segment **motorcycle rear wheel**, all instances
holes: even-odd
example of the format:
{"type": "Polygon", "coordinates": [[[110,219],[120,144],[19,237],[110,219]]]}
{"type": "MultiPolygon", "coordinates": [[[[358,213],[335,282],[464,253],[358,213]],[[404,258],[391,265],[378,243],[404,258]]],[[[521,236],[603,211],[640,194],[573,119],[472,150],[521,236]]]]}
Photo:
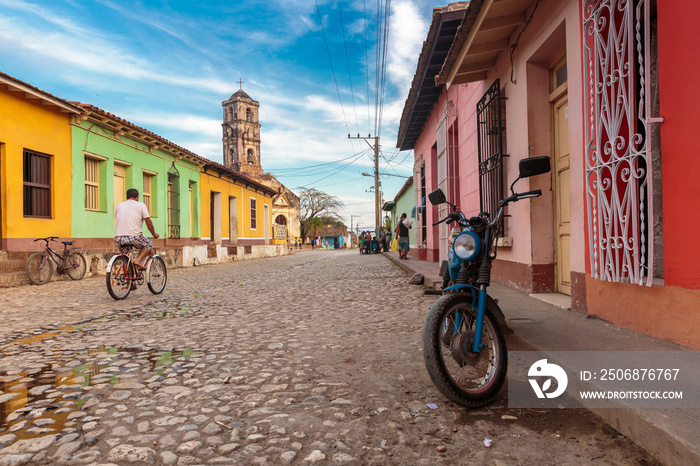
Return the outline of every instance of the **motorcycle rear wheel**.
{"type": "Polygon", "coordinates": [[[478,354],[471,352],[476,311],[471,310],[472,298],[470,293],[450,293],[443,296],[431,307],[423,329],[423,355],[427,370],[434,384],[445,397],[458,405],[470,408],[479,408],[491,402],[499,392],[505,380],[507,368],[507,351],[503,335],[494,316],[494,312],[487,306],[482,334],[483,347],[478,354]],[[457,326],[455,317],[461,314],[461,323],[457,326]],[[452,332],[451,337],[445,332],[452,332]]]}

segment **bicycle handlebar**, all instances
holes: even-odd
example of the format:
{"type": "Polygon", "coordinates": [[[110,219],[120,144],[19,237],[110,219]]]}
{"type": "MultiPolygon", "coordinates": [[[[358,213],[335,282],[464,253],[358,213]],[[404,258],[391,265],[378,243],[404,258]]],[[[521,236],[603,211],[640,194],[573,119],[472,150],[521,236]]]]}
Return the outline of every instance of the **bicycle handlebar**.
{"type": "Polygon", "coordinates": [[[53,241],[59,238],[57,237],[49,237],[45,238],[38,238],[34,240],[34,242],[41,241],[45,241],[48,243],[49,241],[53,241]]]}

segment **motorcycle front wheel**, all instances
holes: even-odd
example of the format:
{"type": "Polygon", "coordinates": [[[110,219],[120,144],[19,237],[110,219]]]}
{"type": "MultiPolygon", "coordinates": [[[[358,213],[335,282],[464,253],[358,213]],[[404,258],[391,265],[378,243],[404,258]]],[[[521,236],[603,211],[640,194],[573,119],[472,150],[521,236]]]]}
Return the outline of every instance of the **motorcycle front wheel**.
{"type": "Polygon", "coordinates": [[[472,295],[468,293],[450,293],[443,296],[431,307],[423,329],[423,355],[427,370],[434,384],[445,397],[458,405],[470,408],[482,407],[491,402],[499,392],[505,380],[507,368],[507,352],[504,338],[492,311],[487,304],[482,334],[482,347],[479,353],[472,352],[476,312],[472,310],[472,295]]]}

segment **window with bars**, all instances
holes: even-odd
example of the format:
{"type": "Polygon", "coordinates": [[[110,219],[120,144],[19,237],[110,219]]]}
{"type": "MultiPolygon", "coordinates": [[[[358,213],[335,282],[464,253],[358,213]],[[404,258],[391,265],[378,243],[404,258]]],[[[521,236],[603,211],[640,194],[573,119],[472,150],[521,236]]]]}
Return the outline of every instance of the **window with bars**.
{"type": "Polygon", "coordinates": [[[653,125],[660,122],[656,116],[656,78],[651,66],[656,60],[655,50],[650,42],[656,3],[646,0],[582,0],[583,16],[585,115],[585,152],[587,223],[592,277],[604,281],[651,285],[655,270],[655,261],[661,261],[662,257],[656,247],[661,244],[660,237],[661,231],[654,228],[661,214],[661,199],[656,195],[653,184],[660,180],[655,173],[660,169],[659,136],[653,125]]]}
{"type": "Polygon", "coordinates": [[[503,181],[503,157],[507,156],[503,152],[503,133],[505,119],[502,114],[502,110],[500,90],[500,79],[496,80],[477,104],[477,125],[479,168],[479,178],[480,208],[482,212],[488,212],[492,219],[497,214],[499,203],[504,194],[503,181]]]}
{"type": "Polygon", "coordinates": [[[28,150],[24,150],[23,155],[23,209],[24,217],[51,218],[51,197],[50,174],[51,156],[34,152],[28,150]]]}
{"type": "Polygon", "coordinates": [[[100,160],[85,156],[85,210],[96,211],[100,210],[100,160]]]}
{"type": "Polygon", "coordinates": [[[250,201],[250,217],[251,215],[250,221],[251,229],[254,229],[253,230],[257,228],[257,222],[256,207],[257,201],[255,198],[251,198],[250,201]]]}

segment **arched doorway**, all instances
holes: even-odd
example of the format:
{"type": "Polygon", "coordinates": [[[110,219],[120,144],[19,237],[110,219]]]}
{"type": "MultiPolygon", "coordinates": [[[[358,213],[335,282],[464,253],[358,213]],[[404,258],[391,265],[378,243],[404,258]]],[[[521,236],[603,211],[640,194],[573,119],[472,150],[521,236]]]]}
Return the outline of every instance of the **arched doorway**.
{"type": "Polygon", "coordinates": [[[279,215],[274,219],[275,227],[274,225],[275,231],[275,235],[276,239],[280,239],[282,240],[286,239],[287,235],[287,218],[283,215],[279,215]]]}

